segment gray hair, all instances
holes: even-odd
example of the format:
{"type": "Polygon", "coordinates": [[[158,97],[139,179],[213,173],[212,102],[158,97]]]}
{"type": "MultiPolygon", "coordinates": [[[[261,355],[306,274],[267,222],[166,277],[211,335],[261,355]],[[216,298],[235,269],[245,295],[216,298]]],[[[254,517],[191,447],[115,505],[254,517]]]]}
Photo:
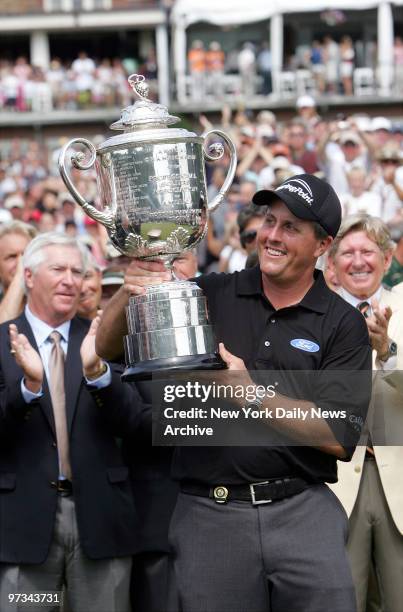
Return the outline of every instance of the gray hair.
{"type": "Polygon", "coordinates": [[[33,274],[35,274],[38,268],[46,259],[45,249],[50,246],[61,246],[75,248],[80,254],[84,273],[86,271],[88,264],[88,250],[80,241],[73,237],[70,237],[60,233],[54,232],[46,232],[39,235],[30,242],[25,251],[23,257],[23,270],[30,269],[33,274]]]}
{"type": "Polygon", "coordinates": [[[27,223],[18,220],[14,220],[4,224],[0,228],[0,239],[5,236],[11,234],[19,234],[24,236],[31,240],[37,235],[37,231],[35,227],[27,223]]]}
{"type": "Polygon", "coordinates": [[[361,231],[365,232],[370,239],[374,241],[383,253],[394,249],[395,245],[393,241],[388,227],[380,218],[364,213],[357,213],[359,214],[349,215],[343,219],[338,233],[333,242],[329,251],[329,256],[334,258],[338,251],[339,246],[344,237],[350,233],[361,231]]]}

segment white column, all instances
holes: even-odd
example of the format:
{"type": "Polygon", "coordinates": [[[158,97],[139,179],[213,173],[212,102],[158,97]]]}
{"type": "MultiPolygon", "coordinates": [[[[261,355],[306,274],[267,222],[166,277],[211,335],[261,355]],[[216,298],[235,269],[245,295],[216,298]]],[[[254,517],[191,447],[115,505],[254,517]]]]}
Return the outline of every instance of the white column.
{"type": "Polygon", "coordinates": [[[177,95],[179,101],[184,102],[186,99],[186,89],[185,85],[186,67],[187,58],[186,43],[186,31],[184,21],[179,21],[175,24],[174,35],[174,67],[176,75],[177,95]]]}
{"type": "Polygon", "coordinates": [[[32,32],[30,36],[30,61],[31,65],[37,66],[46,69],[49,67],[50,59],[50,54],[49,41],[47,33],[42,31],[32,32]]]}
{"type": "Polygon", "coordinates": [[[159,102],[165,106],[169,106],[169,81],[170,75],[169,58],[168,37],[167,24],[161,24],[157,26],[156,33],[156,51],[158,70],[158,84],[159,102]]]}
{"type": "Polygon", "coordinates": [[[282,69],[283,65],[283,14],[275,14],[271,17],[270,26],[270,42],[272,61],[272,73],[273,89],[274,93],[278,93],[278,76],[282,69]]]}
{"type": "Polygon", "coordinates": [[[378,8],[377,29],[378,66],[377,67],[378,80],[380,89],[379,93],[384,96],[390,95],[393,78],[393,42],[394,37],[392,8],[390,2],[381,2],[378,8]]]}
{"type": "Polygon", "coordinates": [[[153,34],[152,30],[143,30],[139,32],[138,43],[139,41],[139,53],[141,57],[146,58],[149,52],[154,46],[153,34]]]}

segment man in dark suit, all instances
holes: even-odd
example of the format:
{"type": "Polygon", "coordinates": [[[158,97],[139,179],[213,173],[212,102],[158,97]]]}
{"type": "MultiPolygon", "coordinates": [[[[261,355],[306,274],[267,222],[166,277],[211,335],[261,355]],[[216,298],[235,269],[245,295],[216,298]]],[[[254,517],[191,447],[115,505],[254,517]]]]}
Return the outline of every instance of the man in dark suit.
{"type": "MultiPolygon", "coordinates": [[[[151,420],[152,386],[150,381],[135,383],[143,401],[151,408],[146,417],[142,418],[140,427],[128,428],[122,444],[122,452],[129,468],[136,508],[138,512],[139,528],[138,550],[133,559],[131,594],[132,609],[136,612],[172,612],[179,609],[176,585],[173,574],[171,550],[168,540],[169,525],[179,491],[179,485],[170,478],[173,447],[154,447],[151,443],[151,420]]],[[[125,308],[128,304],[131,288],[131,264],[126,268],[124,285],[113,296],[104,310],[102,319],[97,335],[97,352],[107,359],[116,360],[122,359],[123,334],[126,326],[125,308]]],[[[174,268],[175,276],[180,279],[190,278],[197,275],[197,260],[194,252],[185,252],[175,259],[174,268]]]]}
{"type": "MultiPolygon", "coordinates": [[[[95,319],[91,325],[75,316],[85,269],[85,252],[75,240],[52,233],[41,235],[31,242],[24,255],[24,276],[27,293],[27,305],[23,314],[11,322],[0,327],[0,610],[20,610],[13,594],[51,593],[66,590],[70,612],[130,612],[129,593],[131,556],[136,550],[136,515],[126,467],[115,439],[129,427],[134,430],[143,410],[134,389],[121,383],[119,374],[95,354],[95,334],[99,319],[95,319]]],[[[30,603],[33,610],[42,610],[41,604],[34,599],[30,603]]],[[[58,596],[54,595],[52,610],[58,610],[58,596]]]]}

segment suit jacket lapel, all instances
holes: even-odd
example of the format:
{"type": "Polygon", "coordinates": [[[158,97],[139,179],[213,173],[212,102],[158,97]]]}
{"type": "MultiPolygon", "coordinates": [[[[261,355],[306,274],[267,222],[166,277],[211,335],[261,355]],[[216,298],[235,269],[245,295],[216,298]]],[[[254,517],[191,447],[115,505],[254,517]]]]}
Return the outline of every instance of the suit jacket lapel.
{"type": "MultiPolygon", "coordinates": [[[[42,388],[43,392],[43,395],[39,401],[42,410],[53,432],[56,437],[53,409],[46,375],[44,375],[42,388]]],[[[15,322],[17,326],[19,333],[24,333],[33,347],[39,354],[39,350],[33,333],[30,324],[23,313],[15,322]]]]}
{"type": "Polygon", "coordinates": [[[65,379],[66,401],[66,411],[68,431],[70,433],[77,405],[78,394],[83,383],[82,364],[80,354],[80,350],[81,344],[88,330],[84,324],[79,319],[73,318],[71,322],[68,344],[68,349],[65,364],[65,379]]]}

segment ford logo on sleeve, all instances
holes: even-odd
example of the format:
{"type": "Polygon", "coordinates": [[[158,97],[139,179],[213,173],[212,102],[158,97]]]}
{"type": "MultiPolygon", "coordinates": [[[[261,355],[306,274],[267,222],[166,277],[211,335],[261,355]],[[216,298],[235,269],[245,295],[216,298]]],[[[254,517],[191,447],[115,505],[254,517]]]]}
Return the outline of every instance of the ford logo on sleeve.
{"type": "Polygon", "coordinates": [[[304,351],[313,353],[314,352],[318,352],[320,348],[318,344],[312,341],[304,339],[294,339],[290,341],[291,345],[296,348],[304,351]]]}

